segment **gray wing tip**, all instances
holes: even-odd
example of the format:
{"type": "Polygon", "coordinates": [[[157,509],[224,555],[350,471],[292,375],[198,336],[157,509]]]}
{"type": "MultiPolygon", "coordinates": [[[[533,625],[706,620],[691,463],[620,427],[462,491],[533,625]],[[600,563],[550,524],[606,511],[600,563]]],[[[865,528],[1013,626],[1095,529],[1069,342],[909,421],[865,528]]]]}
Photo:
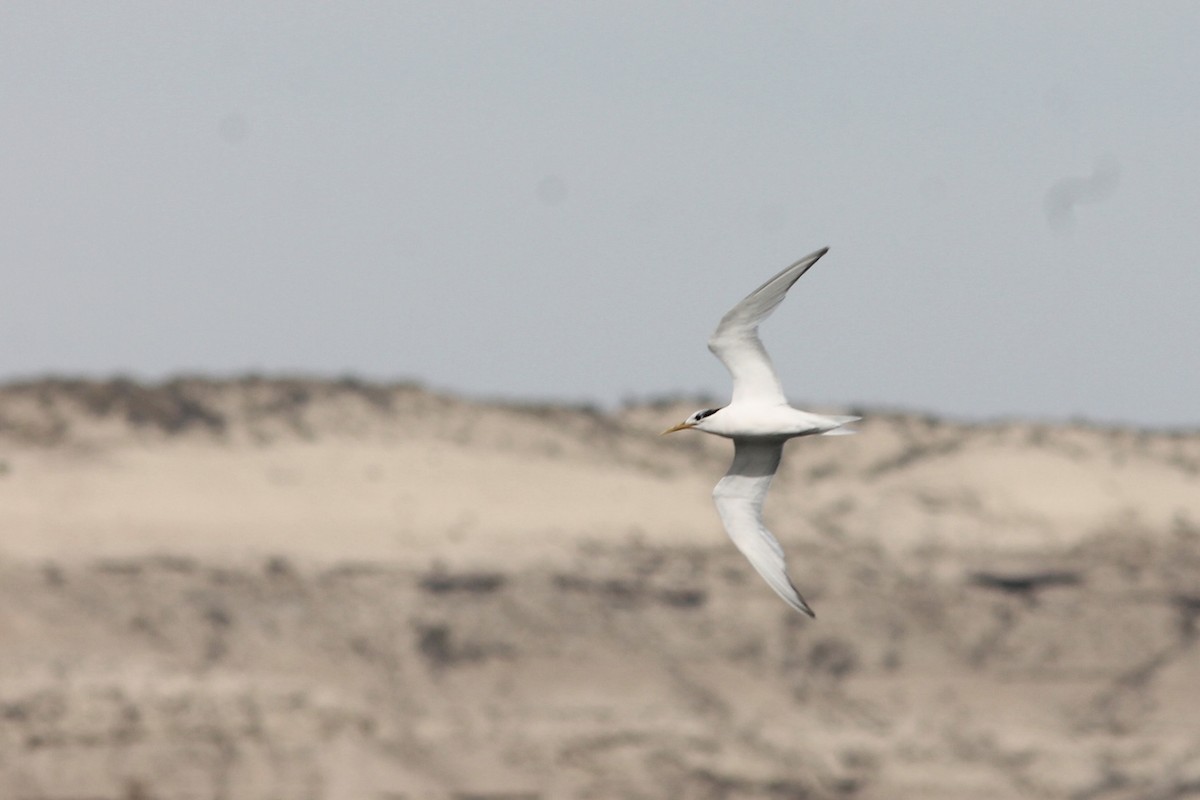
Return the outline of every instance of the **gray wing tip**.
{"type": "Polygon", "coordinates": [[[796,262],[792,266],[808,261],[815,262],[827,254],[830,249],[830,246],[824,246],[800,259],[796,262]]]}
{"type": "Polygon", "coordinates": [[[811,618],[816,619],[815,613],[807,603],[789,578],[788,582],[791,587],[796,602],[792,604],[794,608],[806,614],[811,618]]]}
{"type": "Polygon", "coordinates": [[[807,261],[814,263],[820,259],[829,252],[830,248],[829,246],[824,246],[801,259],[797,264],[807,261]]]}

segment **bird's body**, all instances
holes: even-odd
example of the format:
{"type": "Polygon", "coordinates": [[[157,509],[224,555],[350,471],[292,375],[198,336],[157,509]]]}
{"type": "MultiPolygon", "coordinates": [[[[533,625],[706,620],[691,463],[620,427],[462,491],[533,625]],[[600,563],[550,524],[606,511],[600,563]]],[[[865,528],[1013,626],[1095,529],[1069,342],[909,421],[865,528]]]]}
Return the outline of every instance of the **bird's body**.
{"type": "Polygon", "coordinates": [[[767,582],[794,609],[815,616],[787,576],[782,547],[762,523],[762,508],[769,485],[778,467],[786,440],[807,435],[834,435],[854,432],[842,426],[859,419],[855,417],[822,415],[795,409],[788,404],[777,376],[757,333],[758,325],[779,305],[794,282],[828,251],[825,247],[781,271],[734,307],[722,319],[709,341],[709,349],[721,360],[733,377],[732,401],[724,407],[698,411],[664,433],[692,428],[734,440],[735,450],[732,466],[713,491],[714,502],[730,538],[767,582]]]}
{"type": "Polygon", "coordinates": [[[785,404],[762,405],[754,403],[733,403],[719,409],[720,414],[712,415],[703,426],[695,426],[705,432],[736,440],[742,438],[780,438],[784,440],[801,436],[821,434],[836,430],[851,419],[817,414],[800,410],[785,404]]]}

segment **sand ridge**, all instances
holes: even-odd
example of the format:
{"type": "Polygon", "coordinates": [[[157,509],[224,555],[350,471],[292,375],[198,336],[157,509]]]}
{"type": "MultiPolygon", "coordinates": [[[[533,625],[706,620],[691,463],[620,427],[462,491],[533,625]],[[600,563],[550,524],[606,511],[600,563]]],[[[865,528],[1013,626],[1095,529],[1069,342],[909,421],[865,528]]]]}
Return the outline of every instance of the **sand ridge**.
{"type": "MultiPolygon", "coordinates": [[[[721,532],[707,495],[729,460],[729,443],[710,436],[657,438],[656,433],[690,409],[686,402],[652,404],[611,413],[469,402],[408,387],[249,379],[238,382],[181,381],[166,399],[140,400],[134,388],[99,401],[53,384],[5,389],[0,397],[0,438],[7,471],[0,483],[0,523],[7,532],[0,553],[25,559],[147,552],[264,555],[277,551],[314,559],[371,558],[405,562],[428,548],[539,559],[563,540],[583,536],[701,544],[721,532]]],[[[836,534],[880,543],[899,552],[924,547],[1004,549],[1071,544],[1110,526],[1160,528],[1200,520],[1200,436],[1023,423],[964,425],[909,415],[868,415],[857,437],[792,441],[768,502],[768,519],[783,541],[836,534]]]]}

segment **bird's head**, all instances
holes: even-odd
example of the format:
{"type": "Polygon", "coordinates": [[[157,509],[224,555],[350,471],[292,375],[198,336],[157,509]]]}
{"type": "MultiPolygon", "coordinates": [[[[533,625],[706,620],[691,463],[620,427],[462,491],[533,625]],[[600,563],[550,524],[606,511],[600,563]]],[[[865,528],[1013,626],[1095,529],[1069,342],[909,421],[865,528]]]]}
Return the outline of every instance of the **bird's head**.
{"type": "Polygon", "coordinates": [[[695,428],[705,431],[707,420],[722,409],[707,409],[697,411],[692,414],[683,422],[663,431],[662,435],[686,429],[695,428]]]}

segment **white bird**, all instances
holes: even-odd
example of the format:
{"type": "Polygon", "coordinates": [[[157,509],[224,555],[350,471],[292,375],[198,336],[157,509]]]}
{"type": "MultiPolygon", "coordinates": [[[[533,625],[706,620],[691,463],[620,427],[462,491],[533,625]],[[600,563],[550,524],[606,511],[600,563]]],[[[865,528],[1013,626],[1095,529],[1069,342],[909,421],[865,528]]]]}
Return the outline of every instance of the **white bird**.
{"type": "Polygon", "coordinates": [[[789,406],[776,373],[758,335],[758,325],[781,303],[790,287],[829,250],[824,247],[783,270],[742,300],[722,318],[707,345],[733,376],[732,401],[722,408],[698,410],[681,423],[663,431],[663,435],[689,428],[732,439],[735,447],[732,465],[713,490],[715,504],[728,535],[763,578],[792,608],[816,617],[787,575],[783,548],[762,523],[762,507],[771,481],[779,465],[784,444],[789,439],[802,436],[850,434],[855,431],[842,427],[860,417],[819,415],[789,406]]]}

